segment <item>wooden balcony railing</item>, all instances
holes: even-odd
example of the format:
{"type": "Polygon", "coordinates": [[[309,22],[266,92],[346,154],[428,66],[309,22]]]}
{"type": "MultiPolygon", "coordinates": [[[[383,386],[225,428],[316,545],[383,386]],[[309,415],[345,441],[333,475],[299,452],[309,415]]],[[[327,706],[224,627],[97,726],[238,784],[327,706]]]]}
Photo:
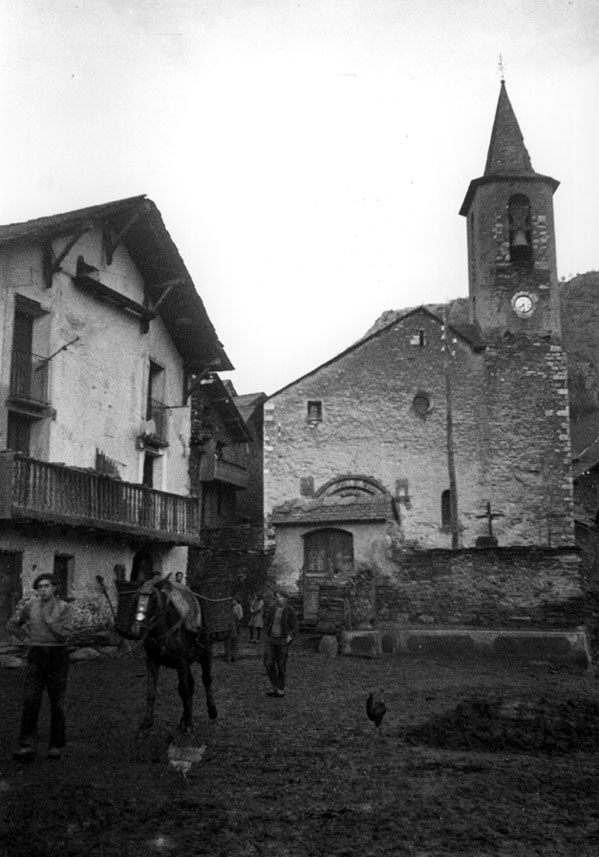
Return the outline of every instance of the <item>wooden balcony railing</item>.
{"type": "Polygon", "coordinates": [[[139,484],[125,482],[93,472],[35,460],[10,451],[0,453],[0,519],[30,519],[123,532],[175,544],[199,544],[199,503],[197,499],[154,490],[139,484]]]}
{"type": "Polygon", "coordinates": [[[200,481],[205,482],[215,481],[225,483],[240,488],[247,488],[248,484],[248,472],[245,466],[222,459],[213,454],[203,454],[200,466],[200,481]]]}

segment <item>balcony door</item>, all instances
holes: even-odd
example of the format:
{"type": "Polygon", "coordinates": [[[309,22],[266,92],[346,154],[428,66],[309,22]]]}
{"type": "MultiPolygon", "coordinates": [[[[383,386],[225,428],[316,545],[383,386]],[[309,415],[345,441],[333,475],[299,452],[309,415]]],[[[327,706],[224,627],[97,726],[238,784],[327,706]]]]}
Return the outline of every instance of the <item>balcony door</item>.
{"type": "Polygon", "coordinates": [[[28,456],[30,455],[31,435],[31,419],[16,412],[8,411],[7,436],[7,448],[13,451],[28,456]]]}
{"type": "Polygon", "coordinates": [[[13,337],[12,369],[11,374],[13,391],[25,399],[31,399],[32,379],[32,357],[33,331],[33,317],[16,309],[14,318],[13,337]]]}
{"type": "Polygon", "coordinates": [[[11,365],[10,397],[30,402],[48,403],[48,359],[32,352],[35,345],[39,351],[41,332],[39,328],[36,334],[36,322],[49,314],[38,303],[17,294],[14,317],[11,365]]]}

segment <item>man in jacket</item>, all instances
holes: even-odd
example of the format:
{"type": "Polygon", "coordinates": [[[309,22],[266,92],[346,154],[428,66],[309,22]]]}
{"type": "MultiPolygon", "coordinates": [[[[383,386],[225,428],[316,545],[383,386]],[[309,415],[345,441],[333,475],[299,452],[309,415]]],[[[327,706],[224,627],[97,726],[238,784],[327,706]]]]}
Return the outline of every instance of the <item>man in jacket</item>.
{"type": "Polygon", "coordinates": [[[67,640],[73,629],[73,618],[70,604],[58,598],[56,592],[56,580],[51,573],[40,573],[32,583],[36,594],[33,598],[19,604],[7,625],[8,630],[18,637],[24,637],[29,645],[19,745],[13,756],[18,759],[30,759],[35,753],[34,745],[37,729],[37,724],[44,688],[48,693],[51,711],[50,736],[48,758],[59,759],[65,743],[65,701],[69,663],[67,640]]]}
{"type": "Polygon", "coordinates": [[[282,698],[285,692],[288,651],[289,645],[298,632],[298,624],[297,615],[287,602],[287,596],[278,589],[274,595],[274,603],[269,605],[264,615],[264,666],[272,686],[267,695],[273,697],[282,698]]]}

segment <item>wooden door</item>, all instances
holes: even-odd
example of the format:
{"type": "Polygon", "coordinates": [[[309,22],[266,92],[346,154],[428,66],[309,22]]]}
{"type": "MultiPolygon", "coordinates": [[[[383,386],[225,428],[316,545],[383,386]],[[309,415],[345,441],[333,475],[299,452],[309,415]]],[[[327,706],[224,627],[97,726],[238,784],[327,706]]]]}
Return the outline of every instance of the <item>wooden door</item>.
{"type": "Polygon", "coordinates": [[[319,595],[320,583],[327,578],[333,579],[336,574],[341,571],[346,571],[353,566],[353,536],[351,532],[332,528],[326,528],[307,533],[304,538],[304,622],[309,623],[316,622],[319,606],[319,595]]]}
{"type": "Polygon", "coordinates": [[[22,553],[15,552],[0,551],[0,641],[7,642],[9,637],[6,624],[22,594],[21,572],[22,568],[22,553]]]}
{"type": "Polygon", "coordinates": [[[318,575],[322,577],[330,576],[341,570],[345,569],[353,563],[353,537],[351,532],[331,528],[319,530],[306,534],[304,541],[304,567],[306,575],[318,575]]]}

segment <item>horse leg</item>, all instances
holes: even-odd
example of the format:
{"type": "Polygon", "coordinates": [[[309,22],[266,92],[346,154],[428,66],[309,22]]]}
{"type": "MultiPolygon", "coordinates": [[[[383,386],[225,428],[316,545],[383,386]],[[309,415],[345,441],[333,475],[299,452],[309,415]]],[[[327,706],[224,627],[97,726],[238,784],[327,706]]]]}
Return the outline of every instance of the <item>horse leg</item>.
{"type": "Polygon", "coordinates": [[[193,700],[195,681],[190,666],[188,662],[182,662],[177,666],[178,680],[178,692],[183,704],[183,713],[179,725],[180,731],[184,733],[192,728],[193,700]]]}
{"type": "Polygon", "coordinates": [[[144,717],[137,732],[144,737],[148,734],[154,723],[154,709],[157,692],[157,686],[159,670],[159,663],[146,654],[146,708],[144,717]]]}
{"type": "Polygon", "coordinates": [[[211,674],[212,656],[212,651],[211,646],[204,646],[199,657],[199,661],[202,671],[202,680],[205,690],[207,708],[209,717],[212,721],[217,718],[218,714],[212,691],[212,678],[211,674]]]}

